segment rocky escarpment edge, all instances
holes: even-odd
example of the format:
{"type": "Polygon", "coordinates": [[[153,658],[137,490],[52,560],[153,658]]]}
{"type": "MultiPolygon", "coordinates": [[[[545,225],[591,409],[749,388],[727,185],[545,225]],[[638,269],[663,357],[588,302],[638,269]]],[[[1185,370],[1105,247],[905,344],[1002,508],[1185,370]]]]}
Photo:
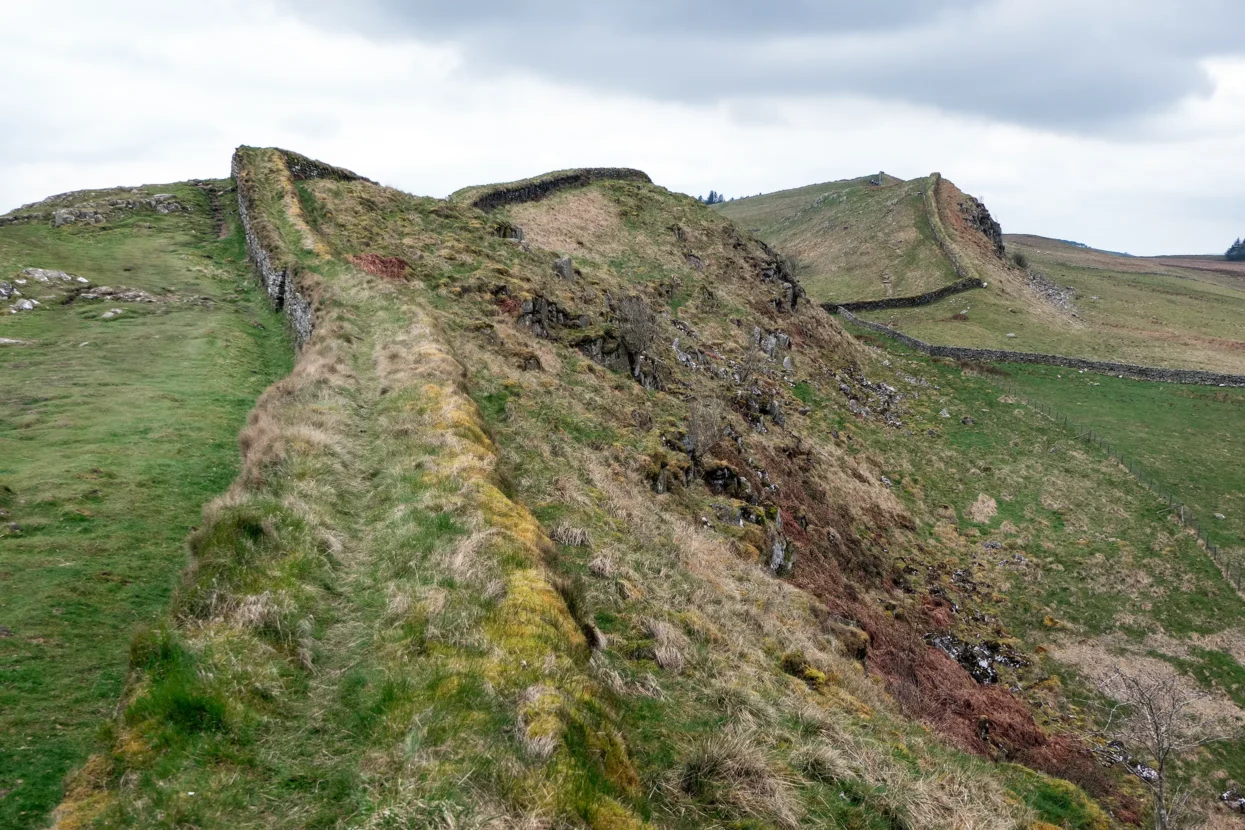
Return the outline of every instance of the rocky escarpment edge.
{"type": "Polygon", "coordinates": [[[855,324],[890,337],[930,356],[972,361],[996,363],[1002,362],[1052,365],[1144,380],[1197,385],[1245,387],[1245,376],[1196,370],[1143,366],[1049,354],[939,345],[926,343],[887,326],[858,318],[848,309],[840,306],[837,310],[838,315],[855,324]]]}
{"type": "Polygon", "coordinates": [[[277,151],[283,158],[292,178],[296,181],[301,181],[311,179],[327,179],[341,181],[363,181],[375,184],[373,180],[366,178],[347,169],[327,164],[291,151],[279,149],[277,151]]]}
{"type": "Polygon", "coordinates": [[[455,201],[465,202],[473,207],[487,212],[507,204],[516,204],[541,200],[558,191],[586,186],[598,181],[613,180],[652,183],[651,177],[639,170],[628,168],[582,168],[551,173],[539,177],[496,185],[468,188],[453,194],[450,198],[455,201]]]}
{"type": "Polygon", "coordinates": [[[239,216],[244,231],[248,256],[254,266],[267,293],[276,308],[285,311],[290,321],[296,348],[301,348],[311,336],[315,324],[312,304],[309,298],[298,291],[292,262],[285,261],[274,245],[266,244],[264,240],[274,236],[273,232],[261,233],[257,224],[263,220],[257,217],[255,188],[256,184],[248,173],[244,157],[245,148],[239,148],[234,154],[230,169],[237,184],[239,216]]]}

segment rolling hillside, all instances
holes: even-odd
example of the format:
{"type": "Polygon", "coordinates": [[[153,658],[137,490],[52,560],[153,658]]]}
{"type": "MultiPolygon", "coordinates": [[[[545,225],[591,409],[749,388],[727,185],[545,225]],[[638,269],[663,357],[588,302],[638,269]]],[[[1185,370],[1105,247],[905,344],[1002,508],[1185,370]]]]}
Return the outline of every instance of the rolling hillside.
{"type": "MultiPolygon", "coordinates": [[[[98,664],[129,665],[97,690],[116,707],[82,706],[73,743],[29,716],[22,753],[61,753],[32,788],[33,755],[0,755],[0,807],[14,826],[104,827],[631,828],[1115,828],[1147,821],[1145,796],[1090,706],[1104,670],[1140,665],[1205,692],[1225,724],[1240,720],[1245,702],[1245,603],[1159,500],[1107,456],[1074,445],[1061,425],[1008,398],[989,372],[901,351],[868,331],[855,336],[818,305],[814,254],[853,263],[861,286],[925,291],[982,272],[991,286],[952,299],[1029,285],[999,254],[982,212],[946,181],[856,183],[787,197],[860,229],[858,242],[790,257],[743,229],[781,218],[732,219],[624,169],[564,171],[519,182],[466,188],[447,200],[413,196],[285,150],[239,147],[230,181],[168,188],[194,206],[167,219],[92,217],[80,193],[0,230],[12,271],[28,267],[29,233],[46,245],[37,266],[87,273],[77,252],[164,233],[125,275],[165,304],[103,318],[73,302],[0,317],[0,338],[56,345],[43,366],[4,345],[5,369],[32,373],[4,416],[10,432],[74,426],[37,389],[70,376],[103,419],[108,388],[150,370],[155,389],[139,423],[223,383],[249,404],[238,460],[206,462],[193,454],[239,426],[238,398],[153,433],[89,432],[63,483],[94,488],[91,454],[115,441],[135,459],[176,456],[178,480],[195,484],[170,504],[153,499],[168,483],[136,467],[100,465],[114,489],[147,488],[131,510],[82,514],[49,479],[48,449],[4,459],[9,513],[71,562],[99,555],[99,534],[132,533],[145,539],[147,603],[89,646],[98,664]],[[149,359],[90,364],[73,349],[100,330],[149,359]],[[211,315],[197,321],[222,342],[202,347],[187,317],[178,349],[158,348],[176,314],[211,315]],[[936,213],[927,237],[902,235],[932,198],[936,213]],[[284,314],[286,327],[252,308],[265,294],[284,314]],[[57,226],[56,209],[87,215],[57,226]],[[294,356],[288,374],[270,350],[294,356]],[[206,500],[197,527],[186,509],[206,500]],[[201,418],[212,436],[188,432],[201,418]],[[71,766],[63,793],[52,783],[71,766]]],[[[36,599],[60,561],[29,571],[29,552],[1,538],[0,567],[28,581],[29,619],[53,621],[63,641],[98,630],[101,614],[59,614],[36,599]]],[[[1191,756],[1179,771],[1208,811],[1228,779],[1245,780],[1240,740],[1191,756]]],[[[6,685],[6,715],[73,697],[75,678],[49,669],[43,685],[6,685]]],[[[47,635],[33,626],[0,643],[44,648],[47,635]]]]}
{"type": "Polygon", "coordinates": [[[833,302],[919,294],[957,280],[949,262],[940,252],[925,209],[925,199],[932,180],[919,178],[908,182],[880,174],[867,177],[823,184],[725,202],[715,207],[721,213],[796,259],[799,275],[815,299],[833,302]]]}
{"type": "Polygon", "coordinates": [[[959,259],[962,273],[986,281],[987,288],[955,294],[930,304],[865,312],[865,319],[886,324],[928,343],[1064,355],[1144,365],[1245,374],[1245,343],[1240,323],[1245,316],[1245,269],[1217,258],[1181,257],[1135,258],[1030,236],[1004,236],[1007,254],[1024,253],[1032,267],[1018,268],[976,218],[980,204],[936,177],[872,186],[867,178],[727,202],[717,208],[756,230],[760,237],[796,258],[813,300],[831,304],[920,294],[954,281],[957,276],[948,259],[959,259]],[[929,228],[944,228],[943,244],[927,239],[929,228]],[[889,275],[898,270],[918,278],[899,284],[889,275]],[[900,256],[900,237],[915,240],[908,255],[900,256]],[[936,199],[917,200],[915,191],[932,189],[936,199]],[[941,270],[914,264],[919,249],[921,262],[939,262],[941,270]],[[852,231],[855,215],[867,229],[852,231]],[[891,204],[900,191],[906,200],[891,204]]]}

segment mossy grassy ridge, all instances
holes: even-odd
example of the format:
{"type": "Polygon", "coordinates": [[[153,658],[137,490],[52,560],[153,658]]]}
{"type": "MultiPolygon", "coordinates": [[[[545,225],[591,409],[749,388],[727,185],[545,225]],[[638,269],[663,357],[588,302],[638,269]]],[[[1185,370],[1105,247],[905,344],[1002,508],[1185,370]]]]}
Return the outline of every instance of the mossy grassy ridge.
{"type": "MultiPolygon", "coordinates": [[[[807,309],[787,319],[777,314],[747,257],[763,255],[760,247],[696,202],[641,183],[602,182],[485,218],[459,206],[351,183],[315,182],[303,190],[324,235],[344,251],[401,260],[433,293],[432,307],[468,371],[469,387],[500,450],[502,488],[527,505],[561,541],[551,565],[562,575],[570,607],[600,645],[589,667],[614,704],[654,824],[683,827],[733,821],[765,826],[854,822],[862,826],[1026,826],[1029,797],[1085,819],[1070,826],[1098,827],[1103,815],[1075,788],[1036,774],[1009,796],[1012,778],[996,778],[989,763],[957,753],[903,720],[818,617],[826,611],[811,595],[773,577],[759,562],[765,534],[717,521],[702,528],[721,500],[697,484],[658,497],[646,477],[662,463],[677,464],[679,453],[663,442],[687,417],[688,400],[724,394],[721,383],[680,367],[668,376],[677,392],[647,392],[626,374],[601,367],[577,351],[583,338],[607,334],[614,325],[600,307],[602,297],[637,292],[685,326],[682,342],[733,356],[744,352],[753,329],[780,326],[805,337],[795,359],[809,374],[870,359],[819,311],[807,309]],[[524,301],[538,296],[589,320],[536,337],[514,319],[524,301]],[[570,282],[553,275],[553,259],[569,252],[581,272],[570,282]],[[498,236],[494,226],[522,227],[531,249],[498,236]],[[922,781],[917,769],[938,770],[922,781]]],[[[861,513],[880,497],[864,467],[850,473],[840,450],[825,446],[813,467],[852,479],[861,513]]],[[[754,453],[768,444],[740,424],[754,453]]],[[[772,441],[791,440],[774,427],[772,441]]]]}
{"type": "Polygon", "coordinates": [[[131,684],[110,752],[99,755],[79,774],[58,814],[60,826],[161,826],[186,823],[215,826],[321,826],[346,821],[408,827],[455,816],[510,826],[523,815],[571,815],[591,826],[640,827],[627,804],[637,797],[637,781],[609,710],[582,669],[590,653],[582,632],[542,570],[549,542],[532,516],[501,493],[491,479],[493,447],[462,384],[463,372],[420,307],[419,290],[401,290],[335,260],[306,224],[288,171],[275,151],[244,151],[239,182],[259,219],[281,217],[262,232],[278,260],[296,260],[299,288],[313,298],[317,324],[291,375],[263,396],[242,439],[245,469],[229,493],[210,508],[191,545],[195,558],[168,624],[136,640],[131,684]]]}

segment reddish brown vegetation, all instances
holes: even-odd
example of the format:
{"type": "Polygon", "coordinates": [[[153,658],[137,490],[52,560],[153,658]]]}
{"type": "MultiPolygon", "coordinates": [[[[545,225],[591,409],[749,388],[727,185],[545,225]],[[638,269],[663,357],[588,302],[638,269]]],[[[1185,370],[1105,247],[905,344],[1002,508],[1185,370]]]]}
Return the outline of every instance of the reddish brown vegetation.
{"type": "Polygon", "coordinates": [[[349,257],[349,261],[356,266],[374,275],[393,280],[404,280],[410,266],[405,260],[399,257],[387,257],[371,253],[367,253],[349,257]]]}

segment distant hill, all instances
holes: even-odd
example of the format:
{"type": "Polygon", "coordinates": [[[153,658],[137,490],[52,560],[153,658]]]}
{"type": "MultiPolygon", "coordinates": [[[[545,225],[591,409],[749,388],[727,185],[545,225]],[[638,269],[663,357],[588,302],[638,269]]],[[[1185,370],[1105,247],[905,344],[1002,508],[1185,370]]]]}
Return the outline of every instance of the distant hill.
{"type": "Polygon", "coordinates": [[[933,343],[1055,353],[1127,362],[1235,372],[1245,371],[1245,342],[1238,322],[1245,317],[1245,265],[1216,257],[1138,257],[1091,248],[1082,242],[1016,234],[992,235],[987,208],[938,175],[908,181],[873,176],[820,184],[727,202],[714,208],[750,229],[795,261],[811,298],[828,304],[919,295],[957,281],[955,257],[960,271],[983,280],[989,287],[953,295],[930,305],[869,313],[870,319],[896,325],[909,334],[933,343]],[[1029,268],[1017,267],[1011,256],[1019,252],[1029,268]],[[998,256],[1000,240],[1008,256],[998,256]]]}
{"type": "Polygon", "coordinates": [[[734,200],[715,206],[718,211],[757,234],[795,259],[800,277],[814,296],[827,301],[869,299],[920,293],[956,280],[953,268],[939,250],[923,208],[923,195],[930,181],[927,177],[906,181],[893,177],[875,175],[827,183],[734,200]]]}

